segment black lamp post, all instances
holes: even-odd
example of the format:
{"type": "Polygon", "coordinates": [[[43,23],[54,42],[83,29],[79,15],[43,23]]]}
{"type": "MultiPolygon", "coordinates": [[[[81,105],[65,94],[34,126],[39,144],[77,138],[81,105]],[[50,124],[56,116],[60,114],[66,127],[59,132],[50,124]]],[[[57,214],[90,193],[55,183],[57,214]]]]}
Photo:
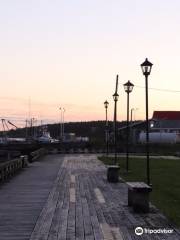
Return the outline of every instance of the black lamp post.
{"type": "Polygon", "coordinates": [[[104,102],[106,117],[106,125],[105,132],[106,136],[105,134],[106,138],[106,154],[108,155],[109,150],[108,152],[109,146],[109,135],[108,124],[107,111],[109,103],[107,100],[104,102]]]}
{"type": "Polygon", "coordinates": [[[126,170],[128,173],[129,167],[129,93],[131,93],[133,89],[134,85],[135,84],[132,84],[129,80],[128,82],[124,84],[124,89],[127,94],[127,129],[126,144],[126,170]]]}
{"type": "Polygon", "coordinates": [[[60,113],[60,121],[59,126],[60,124],[59,133],[59,141],[62,140],[62,109],[63,108],[59,107],[60,113]]]}
{"type": "Polygon", "coordinates": [[[131,120],[130,120],[132,124],[133,112],[133,111],[136,109],[132,108],[131,109],[131,120]]]}
{"type": "Polygon", "coordinates": [[[64,128],[65,124],[65,120],[64,122],[65,117],[64,117],[66,109],[65,111],[65,108],[63,108],[62,121],[62,138],[64,141],[65,133],[65,126],[64,128]]]}
{"type": "Polygon", "coordinates": [[[146,168],[147,174],[147,184],[150,185],[150,173],[149,156],[149,129],[148,112],[148,76],[150,75],[153,64],[150,62],[149,62],[147,58],[146,58],[144,62],[141,65],[142,70],[143,74],[145,77],[145,84],[146,100],[146,147],[147,163],[147,170],[146,168]]]}
{"type": "Polygon", "coordinates": [[[132,124],[133,118],[133,110],[134,112],[134,122],[135,120],[135,114],[138,109],[139,108],[131,108],[130,113],[131,111],[131,119],[130,120],[132,124]]]}
{"type": "Polygon", "coordinates": [[[114,140],[115,154],[114,152],[115,156],[114,163],[116,166],[117,162],[117,104],[118,98],[119,96],[117,92],[116,91],[113,95],[114,103],[115,103],[114,108],[114,140]]]}

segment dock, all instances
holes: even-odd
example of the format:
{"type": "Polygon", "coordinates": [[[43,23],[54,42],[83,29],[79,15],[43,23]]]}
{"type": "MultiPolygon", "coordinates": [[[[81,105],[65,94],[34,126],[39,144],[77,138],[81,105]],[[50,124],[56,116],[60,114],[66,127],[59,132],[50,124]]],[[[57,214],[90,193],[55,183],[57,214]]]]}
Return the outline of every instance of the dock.
{"type": "Polygon", "coordinates": [[[98,160],[96,154],[50,154],[44,156],[36,161],[31,163],[12,178],[4,183],[0,187],[0,240],[114,240],[157,239],[180,240],[180,231],[173,226],[168,220],[159,210],[152,206],[150,213],[144,214],[134,213],[132,209],[127,205],[127,193],[128,195],[127,185],[122,181],[115,183],[108,183],[106,177],[106,166],[98,160]],[[160,229],[173,230],[169,233],[147,234],[144,230],[160,229]],[[134,232],[137,227],[141,227],[144,231],[143,235],[138,235],[134,232]]]}

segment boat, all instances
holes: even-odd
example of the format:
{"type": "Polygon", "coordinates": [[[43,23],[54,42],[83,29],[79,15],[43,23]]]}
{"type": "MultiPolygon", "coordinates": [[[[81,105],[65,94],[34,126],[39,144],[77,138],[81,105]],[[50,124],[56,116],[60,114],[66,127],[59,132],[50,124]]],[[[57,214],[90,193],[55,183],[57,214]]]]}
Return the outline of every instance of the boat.
{"type": "Polygon", "coordinates": [[[44,131],[42,135],[41,136],[37,138],[37,141],[40,143],[49,143],[53,142],[52,136],[51,138],[49,131],[48,133],[48,131],[44,131]]]}

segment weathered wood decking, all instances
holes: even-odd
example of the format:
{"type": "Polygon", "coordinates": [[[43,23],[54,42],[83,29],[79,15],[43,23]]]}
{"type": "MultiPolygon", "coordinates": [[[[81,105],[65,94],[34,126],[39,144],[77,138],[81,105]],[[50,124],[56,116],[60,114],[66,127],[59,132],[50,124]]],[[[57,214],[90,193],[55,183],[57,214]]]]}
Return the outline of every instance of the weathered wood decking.
{"type": "Polygon", "coordinates": [[[46,156],[42,162],[36,162],[32,163],[29,167],[23,169],[15,176],[11,179],[1,185],[0,186],[0,240],[29,240],[35,224],[42,209],[47,200],[49,193],[50,192],[54,182],[54,180],[57,176],[58,169],[59,169],[62,161],[58,159],[54,156],[46,156]]]}
{"type": "Polygon", "coordinates": [[[8,183],[0,188],[0,240],[19,240],[23,239],[38,240],[119,240],[124,239],[128,240],[141,239],[175,239],[179,240],[180,236],[176,230],[171,234],[144,234],[138,237],[134,232],[136,227],[148,228],[152,229],[157,228],[164,228],[168,229],[172,228],[164,216],[154,209],[148,214],[134,214],[131,208],[127,207],[127,186],[123,183],[109,184],[106,179],[106,169],[104,165],[98,161],[95,155],[67,155],[65,156],[57,155],[46,156],[43,161],[34,163],[27,169],[8,183]]]}

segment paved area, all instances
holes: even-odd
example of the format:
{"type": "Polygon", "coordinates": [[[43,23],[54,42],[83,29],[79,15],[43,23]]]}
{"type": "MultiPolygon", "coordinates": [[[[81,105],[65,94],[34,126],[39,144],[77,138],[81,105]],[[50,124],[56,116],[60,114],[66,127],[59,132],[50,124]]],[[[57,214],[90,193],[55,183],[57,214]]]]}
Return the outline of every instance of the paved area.
{"type": "Polygon", "coordinates": [[[33,163],[33,167],[30,167],[8,183],[5,184],[0,190],[0,215],[0,240],[19,240],[23,239],[38,240],[115,240],[156,239],[180,240],[180,235],[178,231],[172,227],[164,216],[156,209],[152,205],[150,214],[135,214],[127,205],[127,188],[125,183],[121,182],[114,184],[108,183],[106,179],[106,167],[99,161],[95,155],[80,155],[50,155],[46,157],[40,162],[33,163]],[[138,227],[142,227],[144,231],[159,229],[172,231],[172,233],[156,233],[136,235],[134,229],[138,227]]]}

